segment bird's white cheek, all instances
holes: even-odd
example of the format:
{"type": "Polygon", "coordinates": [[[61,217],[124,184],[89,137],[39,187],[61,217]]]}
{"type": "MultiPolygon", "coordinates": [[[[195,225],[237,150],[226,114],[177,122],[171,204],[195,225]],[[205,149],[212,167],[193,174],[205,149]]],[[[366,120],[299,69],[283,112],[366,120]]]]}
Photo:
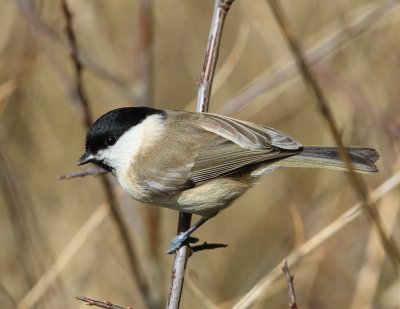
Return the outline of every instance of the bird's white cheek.
{"type": "Polygon", "coordinates": [[[140,124],[130,129],[120,136],[115,145],[110,146],[106,149],[100,150],[97,155],[99,159],[114,169],[116,175],[120,174],[124,174],[135,161],[139,153],[145,149],[143,148],[150,147],[158,143],[164,131],[163,118],[159,115],[153,115],[148,117],[140,124]]]}
{"type": "Polygon", "coordinates": [[[137,155],[147,147],[151,147],[159,142],[164,130],[163,118],[159,115],[153,115],[148,117],[141,123],[125,132],[118,140],[116,144],[104,150],[103,155],[107,161],[116,171],[116,173],[124,172],[135,162],[137,155]]]}
{"type": "Polygon", "coordinates": [[[114,169],[116,173],[120,173],[130,166],[130,163],[132,159],[132,152],[129,152],[129,149],[132,149],[132,147],[120,147],[119,148],[117,144],[105,150],[99,151],[98,155],[99,159],[114,169]]]}

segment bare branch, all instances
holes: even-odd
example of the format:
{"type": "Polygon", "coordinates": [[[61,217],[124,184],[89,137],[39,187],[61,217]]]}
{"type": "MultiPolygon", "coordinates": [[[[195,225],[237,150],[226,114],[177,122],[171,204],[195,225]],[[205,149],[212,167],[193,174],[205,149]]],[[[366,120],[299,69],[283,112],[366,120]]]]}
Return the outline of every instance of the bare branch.
{"type": "Polygon", "coordinates": [[[282,270],[284,273],[286,277],[288,287],[289,303],[289,308],[292,309],[297,309],[296,297],[295,296],[294,283],[293,285],[294,278],[290,273],[289,268],[287,262],[287,260],[285,260],[284,263],[282,270]]]}
{"type": "Polygon", "coordinates": [[[80,60],[78,52],[79,52],[77,44],[76,36],[72,26],[72,20],[73,16],[67,4],[67,0],[61,0],[61,7],[64,18],[66,24],[65,29],[66,34],[71,47],[71,59],[74,66],[75,71],[76,83],[76,91],[80,101],[79,107],[82,109],[82,116],[85,124],[88,128],[93,122],[91,111],[89,107],[89,103],[86,94],[84,90],[83,81],[83,71],[84,67],[80,60]]]}
{"type": "MultiPolygon", "coordinates": [[[[107,177],[102,177],[100,178],[107,201],[110,206],[111,214],[115,224],[119,232],[122,241],[133,278],[136,282],[146,304],[151,307],[152,301],[150,293],[149,285],[138,262],[137,255],[126,224],[121,213],[116,196],[112,188],[111,180],[107,177]]],[[[72,14],[70,11],[66,0],[60,0],[62,10],[66,25],[66,31],[69,44],[71,51],[71,58],[74,66],[76,79],[75,84],[77,94],[82,113],[82,120],[86,127],[89,128],[93,122],[92,119],[90,107],[84,88],[82,74],[84,68],[79,55],[79,51],[75,34],[72,25],[72,14]]]]}
{"type": "MultiPolygon", "coordinates": [[[[225,62],[221,64],[219,70],[215,73],[212,90],[211,91],[211,96],[219,90],[225,83],[228,78],[229,78],[239,62],[239,61],[243,55],[244,51],[250,35],[250,26],[246,23],[242,23],[239,27],[239,31],[235,41],[234,45],[230,51],[229,55],[226,57],[225,62]]],[[[186,104],[184,110],[191,109],[196,105],[197,97],[194,97],[190,102],[186,104]]]]}
{"type": "Polygon", "coordinates": [[[91,167],[93,168],[89,168],[79,171],[72,172],[68,173],[58,176],[58,179],[61,180],[69,180],[73,178],[89,176],[97,176],[106,174],[109,172],[99,167],[91,167]]]}
{"type": "Polygon", "coordinates": [[[197,112],[207,112],[211,93],[212,85],[215,73],[215,69],[218,58],[221,39],[225,18],[234,0],[230,1],[226,0],[216,0],[215,3],[210,32],[207,45],[205,59],[199,81],[197,104],[197,112]]]}
{"type": "Polygon", "coordinates": [[[76,299],[84,302],[89,306],[94,306],[102,308],[111,309],[132,309],[132,307],[130,306],[124,307],[117,305],[110,303],[112,302],[106,301],[100,301],[92,299],[82,296],[75,296],[76,299]]]}
{"type": "MultiPolygon", "coordinates": [[[[215,0],[214,10],[209,35],[204,63],[199,81],[197,111],[200,112],[207,112],[208,110],[210,97],[215,71],[216,64],[218,59],[218,55],[222,32],[224,24],[225,18],[234,0],[215,0]]],[[[176,252],[172,272],[170,289],[168,297],[167,306],[168,309],[175,309],[179,308],[183,284],[184,274],[189,253],[189,246],[183,246],[176,252]]],[[[191,214],[179,212],[178,234],[189,229],[191,222],[191,214]]]]}

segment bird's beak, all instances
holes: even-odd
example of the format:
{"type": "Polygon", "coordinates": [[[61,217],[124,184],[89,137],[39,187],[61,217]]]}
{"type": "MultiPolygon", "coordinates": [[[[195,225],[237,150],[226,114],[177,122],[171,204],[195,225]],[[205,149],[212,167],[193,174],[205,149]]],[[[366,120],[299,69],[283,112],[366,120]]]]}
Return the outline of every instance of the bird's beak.
{"type": "Polygon", "coordinates": [[[81,157],[78,162],[77,165],[82,165],[90,162],[95,158],[93,154],[89,151],[86,151],[81,157]]]}

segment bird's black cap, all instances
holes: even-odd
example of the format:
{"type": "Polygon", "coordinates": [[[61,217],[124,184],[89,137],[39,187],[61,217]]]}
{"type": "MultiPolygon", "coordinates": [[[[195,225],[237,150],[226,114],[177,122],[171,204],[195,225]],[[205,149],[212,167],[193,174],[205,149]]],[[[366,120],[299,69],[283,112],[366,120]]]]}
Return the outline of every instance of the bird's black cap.
{"type": "Polygon", "coordinates": [[[111,111],[101,116],[91,127],[88,132],[86,140],[86,151],[77,164],[81,165],[93,161],[93,155],[97,153],[99,150],[104,149],[114,143],[129,129],[139,124],[150,115],[158,114],[165,118],[165,112],[162,110],[146,107],[128,107],[124,108],[119,108],[111,111]]]}

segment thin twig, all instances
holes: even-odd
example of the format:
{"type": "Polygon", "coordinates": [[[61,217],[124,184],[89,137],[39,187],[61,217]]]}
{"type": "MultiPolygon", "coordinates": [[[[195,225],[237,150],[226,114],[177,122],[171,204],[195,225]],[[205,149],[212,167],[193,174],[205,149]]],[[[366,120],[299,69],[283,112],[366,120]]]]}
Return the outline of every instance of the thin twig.
{"type": "MultiPolygon", "coordinates": [[[[214,8],[206,51],[205,59],[199,81],[197,107],[197,112],[207,112],[208,110],[212,85],[215,73],[215,69],[218,58],[219,49],[225,18],[234,0],[215,0],[214,8]]],[[[168,309],[175,309],[179,308],[183,284],[184,275],[189,254],[189,246],[183,246],[177,251],[175,255],[171,277],[171,283],[168,297],[167,306],[168,309]]],[[[191,214],[179,212],[178,234],[189,229],[191,222],[191,214]]]]}
{"type": "Polygon", "coordinates": [[[106,301],[100,301],[92,299],[82,296],[75,296],[76,299],[84,302],[89,306],[94,306],[102,308],[111,309],[132,309],[132,307],[130,306],[124,307],[117,305],[110,303],[112,302],[106,301]]]}
{"type": "Polygon", "coordinates": [[[66,173],[57,177],[60,180],[69,180],[73,178],[83,177],[88,176],[97,176],[106,174],[109,172],[99,167],[93,167],[82,170],[66,173]]]}
{"type": "Polygon", "coordinates": [[[287,260],[285,260],[284,263],[282,270],[284,273],[286,277],[288,287],[289,303],[289,308],[291,309],[295,309],[299,308],[297,306],[295,294],[294,283],[293,285],[294,278],[290,273],[289,268],[287,262],[287,260]]]}
{"type": "Polygon", "coordinates": [[[91,126],[93,122],[92,114],[89,105],[88,99],[84,90],[83,81],[83,70],[84,68],[79,57],[78,51],[79,52],[75,33],[73,29],[72,22],[73,17],[71,12],[67,4],[67,0],[61,0],[61,7],[65,22],[65,32],[71,47],[71,51],[70,54],[72,62],[74,66],[75,75],[76,83],[76,91],[81,104],[77,105],[82,109],[82,115],[84,122],[87,127],[91,126]]]}
{"type": "MultiPolygon", "coordinates": [[[[295,265],[337,233],[350,223],[360,216],[362,212],[362,207],[360,203],[357,203],[335,220],[299,247],[290,253],[286,258],[293,267],[295,265]]],[[[253,286],[253,288],[244,295],[232,308],[237,309],[249,308],[257,300],[263,297],[265,292],[281,275],[281,264],[277,264],[272,270],[253,286]]],[[[400,169],[395,174],[388,179],[370,194],[370,198],[373,202],[377,202],[384,196],[400,185],[400,169]]],[[[397,162],[397,167],[400,162],[397,162]]]]}
{"type": "MultiPolygon", "coordinates": [[[[110,206],[111,214],[115,224],[119,232],[126,254],[132,275],[137,284],[146,304],[150,307],[152,306],[149,285],[138,262],[137,255],[133,246],[130,234],[127,226],[123,219],[110,179],[106,175],[100,178],[102,186],[106,196],[107,202],[110,206]]],[[[79,49],[77,43],[76,36],[73,29],[72,22],[72,15],[70,11],[66,0],[60,0],[63,14],[65,20],[67,36],[72,53],[71,58],[74,65],[76,78],[76,91],[82,111],[82,119],[86,127],[89,128],[93,122],[91,114],[90,107],[84,88],[83,81],[83,65],[79,56],[79,49]]]]}
{"type": "Polygon", "coordinates": [[[391,259],[396,269],[400,271],[400,251],[392,238],[387,235],[384,229],[376,207],[369,198],[366,186],[361,177],[356,174],[353,167],[348,153],[345,149],[336,122],[330,109],[328,101],[318,82],[306,61],[298,40],[297,40],[285,14],[280,5],[279,0],[269,0],[269,3],[275,17],[296,59],[298,67],[303,77],[310,89],[314,94],[317,100],[317,105],[322,116],[326,121],[337,146],[339,147],[339,154],[341,158],[345,163],[348,170],[348,174],[349,181],[359,199],[360,199],[365,210],[368,218],[377,231],[381,240],[383,246],[386,252],[391,259]]]}

